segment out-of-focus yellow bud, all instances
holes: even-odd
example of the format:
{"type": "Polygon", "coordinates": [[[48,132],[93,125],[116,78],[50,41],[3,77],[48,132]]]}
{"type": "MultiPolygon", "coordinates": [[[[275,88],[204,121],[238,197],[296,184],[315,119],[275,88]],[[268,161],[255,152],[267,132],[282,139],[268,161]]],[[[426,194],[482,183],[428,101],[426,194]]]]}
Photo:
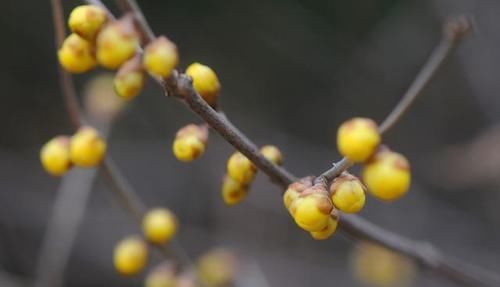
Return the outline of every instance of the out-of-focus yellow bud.
{"type": "Polygon", "coordinates": [[[153,41],[148,44],[144,50],[143,60],[143,64],[145,68],[151,75],[167,79],[171,74],[174,68],[177,66],[179,59],[178,53],[176,45],[164,36],[160,36],[153,41]]]}
{"type": "Polygon", "coordinates": [[[143,89],[145,76],[142,68],[141,59],[140,55],[136,55],[136,56],[126,62],[121,66],[116,75],[113,82],[114,87],[116,94],[125,100],[130,100],[138,95],[141,91],[143,89]]]}
{"type": "Polygon", "coordinates": [[[140,40],[133,24],[133,20],[131,16],[127,15],[119,20],[110,23],[104,26],[97,36],[96,45],[96,50],[97,60],[99,64],[106,68],[112,69],[116,69],[129,59],[134,56],[139,46],[140,40]]]}
{"type": "Polygon", "coordinates": [[[411,175],[409,162],[403,155],[389,150],[381,150],[363,167],[362,176],[364,182],[368,188],[368,192],[377,198],[386,201],[390,201],[395,200],[403,196],[408,191],[411,181],[411,175]]]}
{"type": "Polygon", "coordinates": [[[88,80],[84,87],[83,100],[84,109],[87,113],[89,118],[93,120],[97,120],[99,122],[109,122],[117,116],[122,110],[126,102],[117,97],[113,87],[113,83],[114,75],[107,72],[97,74],[88,80]]]}
{"type": "Polygon", "coordinates": [[[365,202],[365,187],[358,178],[346,172],[335,178],[330,188],[331,199],[335,207],[336,207],[341,211],[347,213],[356,213],[360,211],[364,206],[365,202]]]}
{"type": "Polygon", "coordinates": [[[174,141],[173,148],[173,152],[176,158],[181,161],[186,162],[190,162],[196,159],[204,153],[205,147],[204,143],[200,139],[195,136],[186,136],[188,137],[176,138],[174,141]]]}
{"type": "Polygon", "coordinates": [[[144,287],[177,287],[175,272],[173,264],[166,262],[157,266],[152,270],[148,274],[145,279],[144,287]]]}
{"type": "Polygon", "coordinates": [[[176,158],[181,161],[186,162],[190,162],[200,157],[204,153],[208,139],[208,129],[206,125],[201,125],[189,124],[180,129],[177,133],[173,145],[173,152],[176,158]]]}
{"type": "Polygon", "coordinates": [[[330,238],[335,232],[337,228],[338,222],[338,217],[332,217],[332,216],[328,219],[328,223],[326,227],[319,231],[310,232],[311,235],[314,239],[319,240],[324,240],[330,238]]]}
{"type": "Polygon", "coordinates": [[[49,173],[55,176],[60,176],[64,174],[71,168],[72,164],[71,164],[69,148],[70,144],[70,138],[67,136],[57,136],[52,139],[45,144],[42,148],[40,152],[40,158],[43,168],[49,173]]]}
{"type": "Polygon", "coordinates": [[[411,260],[378,245],[366,242],[359,243],[351,256],[351,268],[354,275],[357,279],[368,286],[381,287],[398,287],[409,286],[416,274],[416,266],[411,260]]]}
{"type": "Polygon", "coordinates": [[[323,230],[327,226],[330,215],[333,209],[333,206],[323,185],[319,184],[303,191],[299,198],[295,200],[290,210],[298,226],[310,232],[323,230]]]}
{"type": "Polygon", "coordinates": [[[61,46],[58,51],[58,56],[59,62],[64,69],[69,72],[74,73],[81,73],[86,72],[92,69],[96,66],[96,61],[94,57],[93,50],[91,43],[86,40],[77,34],[73,33],[66,38],[61,46]]]}
{"type": "Polygon", "coordinates": [[[285,207],[290,211],[290,207],[293,201],[299,197],[302,192],[303,191],[313,185],[313,177],[307,177],[300,179],[300,180],[289,185],[283,196],[283,199],[285,207]]]}
{"type": "Polygon", "coordinates": [[[276,146],[270,145],[264,145],[260,150],[261,154],[267,159],[277,165],[282,165],[283,161],[283,157],[281,152],[276,146]]]}
{"type": "Polygon", "coordinates": [[[196,269],[199,280],[205,285],[209,287],[227,286],[234,280],[237,267],[237,260],[234,254],[228,250],[222,249],[216,249],[208,252],[199,259],[196,265],[196,269]]]}
{"type": "Polygon", "coordinates": [[[89,126],[81,127],[71,138],[70,145],[70,153],[71,161],[76,165],[82,167],[94,167],[100,164],[105,155],[106,149],[106,142],[102,139],[97,130],[89,126]]]}
{"type": "Polygon", "coordinates": [[[248,193],[248,186],[244,185],[230,177],[226,175],[223,180],[222,191],[222,196],[223,200],[227,205],[231,206],[239,203],[245,198],[248,193]]]}
{"type": "Polygon", "coordinates": [[[206,143],[208,139],[208,130],[207,126],[203,124],[199,125],[193,124],[189,124],[179,129],[176,134],[176,138],[179,138],[193,135],[200,139],[202,142],[206,143]]]}
{"type": "Polygon", "coordinates": [[[250,184],[253,180],[257,171],[256,168],[251,161],[238,151],[232,154],[227,163],[227,172],[230,177],[244,185],[246,184],[250,184]]]}
{"type": "Polygon", "coordinates": [[[102,8],[98,6],[94,5],[82,5],[73,9],[69,17],[68,24],[72,32],[77,34],[89,41],[94,41],[97,33],[106,22],[108,18],[107,12],[102,8]]]}
{"type": "Polygon", "coordinates": [[[115,246],[113,260],[114,258],[114,264],[116,269],[120,274],[128,276],[134,275],[143,270],[147,261],[148,257],[148,251],[146,243],[137,236],[131,236],[126,238],[121,241],[115,246]]]}
{"type": "Polygon", "coordinates": [[[193,82],[193,87],[197,92],[207,103],[213,107],[217,105],[218,96],[221,88],[221,86],[217,76],[214,70],[207,66],[199,63],[195,62],[187,68],[185,73],[192,78],[193,82]]]}
{"type": "Polygon", "coordinates": [[[351,161],[354,162],[364,162],[370,158],[380,143],[381,139],[376,123],[373,120],[365,118],[354,118],[343,123],[338,130],[337,137],[337,145],[340,153],[351,161]]]}
{"type": "Polygon", "coordinates": [[[176,283],[175,287],[194,287],[198,286],[199,283],[197,279],[195,276],[194,272],[189,271],[187,272],[181,273],[176,279],[176,283]]]}
{"type": "Polygon", "coordinates": [[[146,238],[153,243],[158,244],[163,244],[169,241],[175,235],[177,228],[177,221],[175,216],[169,209],[163,208],[155,208],[147,212],[144,216],[142,224],[143,232],[146,238]]]}

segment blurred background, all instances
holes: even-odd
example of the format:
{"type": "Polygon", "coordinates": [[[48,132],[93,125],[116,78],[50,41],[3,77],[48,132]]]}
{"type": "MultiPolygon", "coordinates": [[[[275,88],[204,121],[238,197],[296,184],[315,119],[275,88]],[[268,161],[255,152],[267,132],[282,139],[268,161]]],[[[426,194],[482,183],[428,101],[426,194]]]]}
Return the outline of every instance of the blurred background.
{"type": "MultiPolygon", "coordinates": [[[[378,225],[406,236],[431,242],[452,256],[496,272],[500,272],[500,208],[500,104],[498,76],[500,72],[500,2],[493,0],[404,0],[340,1],[316,0],[219,1],[212,0],[168,1],[138,1],[155,32],[166,35],[178,45],[181,56],[181,70],[195,60],[216,69],[222,84],[221,104],[229,118],[259,145],[274,144],[284,151],[286,168],[298,175],[319,174],[339,158],[335,144],[336,127],[352,116],[368,116],[380,122],[395,105],[439,40],[444,22],[451,16],[466,14],[475,17],[476,32],[468,37],[434,79],[409,112],[384,139],[392,148],[406,155],[411,161],[414,179],[409,195],[394,203],[386,205],[370,197],[361,215],[378,225]]],[[[260,173],[246,202],[231,208],[224,206],[219,192],[226,161],[234,149],[215,134],[211,134],[207,151],[202,158],[190,164],[179,163],[172,155],[171,145],[178,128],[198,120],[176,100],[164,97],[159,87],[150,80],[143,93],[127,105],[110,129],[109,151],[131,184],[150,206],[166,206],[175,211],[181,224],[176,244],[184,249],[191,261],[217,245],[232,248],[244,262],[235,286],[366,286],[351,273],[352,252],[357,244],[340,233],[325,242],[315,241],[296,227],[283,207],[278,189],[260,173]]],[[[72,134],[58,82],[50,1],[3,1],[0,22],[2,64],[0,70],[2,135],[0,141],[0,278],[1,286],[24,286],[36,276],[38,254],[62,181],[46,174],[39,163],[39,148],[56,134],[72,134]]],[[[142,276],[122,278],[112,268],[113,245],[125,235],[141,231],[114,199],[105,180],[98,173],[89,196],[82,222],[65,268],[64,286],[142,286],[142,276]]],[[[455,286],[445,279],[420,270],[408,286],[455,286]]],[[[106,71],[99,70],[75,77],[77,88],[83,98],[89,82],[106,71]]],[[[66,15],[80,1],[63,1],[66,15]]]]}

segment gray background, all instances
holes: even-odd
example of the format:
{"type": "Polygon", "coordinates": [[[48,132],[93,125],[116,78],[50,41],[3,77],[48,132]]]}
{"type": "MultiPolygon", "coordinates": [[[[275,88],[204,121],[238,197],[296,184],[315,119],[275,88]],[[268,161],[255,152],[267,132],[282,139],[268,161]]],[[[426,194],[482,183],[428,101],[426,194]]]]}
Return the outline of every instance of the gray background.
{"type": "MultiPolygon", "coordinates": [[[[414,183],[408,196],[392,204],[383,204],[370,197],[362,215],[377,224],[410,237],[430,241],[454,256],[498,272],[500,244],[499,182],[500,162],[499,92],[500,2],[492,0],[450,0],[400,1],[396,0],[348,1],[308,0],[236,1],[195,0],[189,1],[139,1],[155,32],[166,35],[178,44],[182,69],[194,60],[208,64],[216,70],[223,85],[222,106],[230,118],[259,145],[271,143],[283,148],[287,168],[299,175],[318,174],[339,158],[335,146],[336,127],[345,119],[361,115],[381,121],[398,100],[440,37],[441,25],[449,16],[465,13],[475,17],[476,33],[467,39],[433,81],[408,114],[384,139],[393,148],[407,155],[412,164],[414,183]]],[[[178,213],[181,224],[178,240],[193,258],[211,247],[220,245],[232,247],[257,268],[270,286],[310,286],[315,285],[360,286],[349,273],[349,255],[354,244],[341,233],[326,242],[316,242],[295,227],[282,205],[278,190],[260,174],[247,200],[239,206],[226,208],[219,197],[220,181],[232,148],[215,134],[211,134],[208,149],[202,159],[188,165],[176,161],[171,152],[171,143],[178,128],[197,119],[173,99],[166,99],[151,80],[145,91],[129,105],[112,130],[109,150],[134,187],[150,206],[166,205],[178,213]]],[[[0,140],[0,269],[11,275],[29,279],[34,276],[36,259],[59,181],[46,175],[38,161],[39,147],[53,135],[71,132],[57,80],[56,60],[49,1],[11,1],[3,1],[0,22],[1,46],[0,84],[1,90],[0,118],[2,133],[0,140]]],[[[114,272],[111,262],[111,251],[115,242],[125,235],[139,231],[107,191],[106,182],[99,178],[95,185],[86,214],[67,267],[65,286],[140,286],[142,278],[122,279],[114,272]]],[[[448,282],[424,271],[419,274],[413,286],[448,286],[448,282]]],[[[76,77],[78,90],[96,72],[76,77]]],[[[79,3],[75,1],[64,1],[66,12],[79,3]]],[[[265,286],[251,276],[248,286],[265,286]]]]}

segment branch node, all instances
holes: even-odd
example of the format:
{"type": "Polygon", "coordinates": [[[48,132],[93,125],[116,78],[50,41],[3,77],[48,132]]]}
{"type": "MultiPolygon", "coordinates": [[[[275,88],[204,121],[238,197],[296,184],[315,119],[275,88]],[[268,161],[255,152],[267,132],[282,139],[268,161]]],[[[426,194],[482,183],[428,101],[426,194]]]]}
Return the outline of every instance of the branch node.
{"type": "Polygon", "coordinates": [[[464,15],[462,15],[451,20],[447,22],[444,26],[444,34],[447,39],[453,42],[456,42],[460,40],[468,33],[472,30],[474,30],[474,22],[472,17],[464,15]]]}

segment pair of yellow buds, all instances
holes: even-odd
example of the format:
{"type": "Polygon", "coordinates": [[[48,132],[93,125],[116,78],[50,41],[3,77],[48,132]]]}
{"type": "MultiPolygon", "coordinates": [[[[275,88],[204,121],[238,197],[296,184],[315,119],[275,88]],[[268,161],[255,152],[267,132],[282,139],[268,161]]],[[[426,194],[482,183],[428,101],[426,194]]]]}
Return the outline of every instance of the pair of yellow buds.
{"type": "MultiPolygon", "coordinates": [[[[139,235],[133,235],[124,239],[117,244],[114,250],[114,264],[117,271],[121,274],[130,276],[136,274],[145,268],[148,257],[148,249],[147,244],[139,235]]],[[[143,217],[142,226],[144,237],[151,243],[159,245],[164,244],[171,240],[177,230],[177,220],[174,214],[169,210],[165,208],[155,208],[147,212],[143,217]]]]}
{"type": "MultiPolygon", "coordinates": [[[[227,205],[234,205],[242,201],[246,196],[248,194],[249,188],[254,179],[258,169],[255,166],[249,159],[239,152],[234,152],[227,161],[227,175],[223,177],[222,192],[222,198],[227,205]]],[[[270,145],[266,145],[261,148],[260,151],[263,156],[271,162],[277,165],[282,165],[283,161],[283,157],[281,151],[276,146],[270,145]]]]}
{"type": "Polygon", "coordinates": [[[58,52],[58,57],[61,64],[67,71],[74,73],[83,73],[95,68],[98,63],[104,67],[111,69],[116,69],[129,59],[134,56],[140,44],[140,37],[135,29],[132,16],[129,15],[115,21],[111,20],[106,10],[101,7],[93,5],[81,5],[72,10],[68,20],[68,26],[73,33],[65,39],[58,52]]]}
{"type": "Polygon", "coordinates": [[[56,176],[61,176],[64,174],[74,165],[81,167],[94,167],[100,164],[105,155],[106,149],[106,143],[97,130],[88,126],[80,128],[73,136],[56,136],[45,144],[42,148],[40,154],[40,158],[42,165],[47,172],[56,176]]]}
{"type": "Polygon", "coordinates": [[[283,198],[284,204],[290,214],[294,219],[297,225],[308,232],[314,239],[321,240],[327,239],[335,233],[339,221],[338,213],[334,207],[323,183],[313,184],[313,177],[306,177],[290,185],[284,194],[283,198]]]}
{"type": "Polygon", "coordinates": [[[364,163],[362,174],[363,181],[367,186],[369,192],[377,198],[386,201],[391,201],[399,198],[405,194],[410,186],[411,178],[410,166],[408,160],[402,155],[380,146],[381,138],[377,125],[373,120],[365,118],[354,118],[343,123],[339,128],[337,135],[337,145],[340,153],[352,162],[359,162],[364,163]]]}

